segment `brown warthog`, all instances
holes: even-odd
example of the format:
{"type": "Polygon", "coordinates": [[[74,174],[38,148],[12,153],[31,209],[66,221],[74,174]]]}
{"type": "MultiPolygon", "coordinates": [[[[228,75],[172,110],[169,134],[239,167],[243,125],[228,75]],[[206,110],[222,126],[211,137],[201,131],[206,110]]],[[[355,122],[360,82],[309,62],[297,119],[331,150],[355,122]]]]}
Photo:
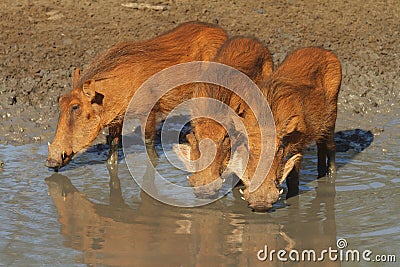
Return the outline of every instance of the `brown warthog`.
{"type": "MultiPolygon", "coordinates": [[[[244,180],[246,187],[243,194],[252,209],[256,211],[265,211],[271,208],[273,203],[277,201],[280,193],[278,187],[287,177],[288,191],[288,196],[298,194],[300,164],[304,148],[313,141],[317,142],[318,154],[318,177],[327,175],[333,179],[336,173],[334,132],[337,113],[337,102],[341,81],[341,65],[335,54],[322,48],[311,47],[298,50],[289,55],[270,77],[265,80],[261,88],[269,104],[274,117],[276,132],[276,143],[275,158],[267,175],[260,186],[254,190],[249,191],[249,183],[244,180]]],[[[248,173],[250,179],[252,174],[248,173]]]]}
{"type": "MultiPolygon", "coordinates": [[[[223,106],[214,106],[214,103],[200,102],[200,99],[198,105],[192,109],[192,126],[193,132],[187,135],[188,145],[179,145],[179,151],[175,145],[176,154],[183,156],[184,160],[198,161],[193,163],[192,170],[196,170],[192,176],[188,177],[190,185],[194,187],[197,195],[205,197],[212,197],[216,195],[221,187],[224,178],[220,176],[225,170],[230,159],[231,151],[231,146],[235,145],[228,133],[234,127],[234,122],[223,106]],[[203,114],[211,114],[212,118],[208,118],[203,114]],[[214,155],[212,146],[216,148],[214,155]]],[[[230,39],[222,46],[214,60],[216,62],[225,64],[247,75],[256,84],[262,83],[260,82],[272,73],[273,67],[272,58],[268,49],[260,42],[253,38],[244,38],[239,37],[230,39]]],[[[245,100],[229,89],[215,84],[203,83],[197,85],[192,98],[211,98],[217,100],[233,110],[243,121],[247,131],[251,137],[258,129],[254,128],[256,124],[254,115],[245,100]]],[[[234,71],[230,72],[215,70],[217,71],[208,74],[217,76],[217,80],[229,80],[228,83],[236,79],[238,73],[234,71]]],[[[242,90],[246,90],[245,86],[241,88],[241,84],[233,84],[231,85],[242,90]]],[[[247,91],[242,93],[246,95],[247,91]]]]}
{"type": "MultiPolygon", "coordinates": [[[[60,97],[59,103],[61,111],[56,134],[52,144],[49,144],[49,152],[46,166],[57,169],[67,164],[77,152],[89,146],[103,128],[108,126],[111,139],[110,156],[107,162],[112,165],[117,164],[117,155],[118,143],[122,129],[123,117],[132,97],[143,82],[156,73],[171,66],[181,63],[199,60],[208,62],[214,58],[218,50],[227,38],[225,31],[218,27],[204,23],[192,22],[183,24],[169,32],[150,40],[141,42],[124,42],[116,45],[93,61],[81,75],[78,68],[73,75],[73,90],[69,93],[60,97]]],[[[145,137],[147,145],[152,146],[156,130],[156,115],[171,110],[178,104],[191,96],[191,87],[183,87],[178,90],[169,93],[167,101],[159,100],[159,107],[155,107],[146,125],[145,137]]],[[[148,98],[153,97],[149,91],[148,98]]]]}

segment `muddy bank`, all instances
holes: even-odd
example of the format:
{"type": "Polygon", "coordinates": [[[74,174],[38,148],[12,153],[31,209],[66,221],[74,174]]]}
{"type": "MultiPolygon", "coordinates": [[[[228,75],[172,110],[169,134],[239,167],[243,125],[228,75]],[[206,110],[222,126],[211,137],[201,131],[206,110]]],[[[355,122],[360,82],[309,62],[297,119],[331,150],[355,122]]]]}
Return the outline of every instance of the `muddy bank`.
{"type": "Polygon", "coordinates": [[[399,45],[400,31],[400,5],[395,1],[389,1],[382,4],[375,1],[330,1],[326,3],[292,1],[283,1],[249,2],[244,0],[211,2],[207,1],[140,1],[150,5],[163,5],[162,9],[141,8],[135,9],[123,6],[127,1],[100,1],[88,0],[71,2],[48,0],[15,2],[10,0],[0,2],[1,29],[0,58],[0,143],[18,144],[50,141],[55,133],[58,111],[57,98],[70,90],[71,75],[75,67],[83,68],[98,54],[117,42],[129,40],[142,40],[151,38],[185,21],[196,20],[219,24],[231,35],[253,35],[262,40],[270,49],[276,65],[284,58],[287,52],[300,47],[315,45],[331,49],[337,53],[343,64],[343,82],[339,100],[339,112],[351,116],[357,116],[361,120],[368,120],[379,113],[394,116],[392,109],[400,100],[399,45]]]}

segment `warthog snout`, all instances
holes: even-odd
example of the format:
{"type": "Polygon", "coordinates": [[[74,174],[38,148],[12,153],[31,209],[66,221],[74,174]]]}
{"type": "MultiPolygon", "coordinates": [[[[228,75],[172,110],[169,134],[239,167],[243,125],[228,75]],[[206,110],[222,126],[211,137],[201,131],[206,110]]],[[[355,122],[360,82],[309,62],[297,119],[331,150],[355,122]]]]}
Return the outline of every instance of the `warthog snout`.
{"type": "Polygon", "coordinates": [[[249,207],[255,212],[266,212],[272,208],[272,204],[265,202],[257,202],[249,204],[249,207]]]}
{"type": "Polygon", "coordinates": [[[216,177],[212,176],[210,171],[206,171],[206,174],[196,174],[187,177],[189,181],[190,186],[192,186],[196,197],[203,199],[213,199],[217,197],[220,189],[221,188],[224,181],[221,177],[216,177]],[[205,178],[209,178],[210,179],[203,179],[205,178]]]}
{"type": "Polygon", "coordinates": [[[59,161],[52,159],[48,158],[45,163],[45,167],[46,166],[50,168],[57,169],[61,167],[61,165],[59,161]]]}
{"type": "Polygon", "coordinates": [[[242,190],[239,191],[243,194],[243,198],[249,203],[249,207],[255,212],[266,212],[272,208],[274,203],[276,203],[279,199],[280,194],[284,191],[283,190],[279,190],[277,187],[273,186],[274,187],[269,187],[265,188],[261,187],[259,188],[255,191],[250,193],[248,188],[247,187],[244,191],[242,190]]]}
{"type": "Polygon", "coordinates": [[[73,152],[64,150],[55,145],[49,144],[48,147],[48,157],[45,163],[45,166],[57,170],[62,167],[68,164],[70,160],[71,160],[73,156],[73,152]]]}

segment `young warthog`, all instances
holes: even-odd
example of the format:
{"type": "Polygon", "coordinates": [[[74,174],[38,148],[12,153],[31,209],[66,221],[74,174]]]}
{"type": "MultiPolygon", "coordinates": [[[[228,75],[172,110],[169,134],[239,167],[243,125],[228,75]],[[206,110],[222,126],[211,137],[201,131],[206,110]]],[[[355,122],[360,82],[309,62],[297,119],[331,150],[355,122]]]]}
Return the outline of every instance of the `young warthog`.
{"type": "Polygon", "coordinates": [[[298,194],[300,164],[304,147],[313,141],[317,142],[318,154],[318,177],[327,175],[333,179],[336,173],[334,132],[337,113],[337,100],[341,82],[341,65],[335,54],[322,48],[311,47],[298,50],[289,55],[283,62],[263,84],[261,88],[269,104],[274,117],[276,132],[276,144],[275,157],[267,176],[259,187],[250,192],[248,185],[245,181],[246,188],[243,193],[244,197],[249,203],[250,207],[257,211],[267,211],[278,199],[280,194],[278,187],[288,176],[288,196],[298,194]]]}
{"type": "MultiPolygon", "coordinates": [[[[69,163],[73,156],[78,152],[91,144],[103,128],[108,126],[111,139],[110,156],[107,162],[112,165],[117,164],[117,155],[118,143],[122,129],[123,117],[132,97],[143,82],[156,73],[171,66],[181,63],[199,60],[208,62],[214,58],[218,50],[227,38],[225,31],[218,27],[203,23],[193,22],[183,24],[169,32],[150,40],[141,42],[124,42],[116,45],[93,61],[81,75],[78,68],[73,75],[73,91],[59,98],[59,103],[61,111],[56,134],[52,144],[49,144],[49,152],[46,166],[57,169],[69,163]]],[[[147,122],[145,134],[146,144],[152,146],[156,130],[156,114],[170,111],[178,104],[191,96],[191,87],[180,87],[169,92],[166,100],[160,99],[158,107],[154,107],[154,111],[147,122]]],[[[151,99],[153,93],[149,92],[147,97],[151,99]]]]}
{"type": "MultiPolygon", "coordinates": [[[[214,106],[214,102],[203,102],[199,100],[196,106],[192,108],[192,126],[193,132],[187,135],[188,145],[175,146],[175,152],[185,160],[189,159],[193,162],[192,170],[196,170],[192,176],[188,177],[190,185],[195,188],[195,192],[198,196],[207,197],[212,197],[216,195],[221,187],[224,177],[220,176],[225,170],[230,159],[231,147],[234,143],[228,132],[235,127],[231,117],[238,115],[243,122],[250,136],[257,131],[254,115],[244,99],[229,89],[215,84],[202,83],[196,85],[192,98],[207,98],[216,100],[226,105],[214,106]],[[227,107],[231,107],[235,115],[229,115],[227,107]],[[211,118],[204,115],[210,113],[211,118]],[[215,145],[215,153],[212,152],[215,145]]],[[[255,84],[259,84],[264,79],[272,73],[273,67],[272,58],[269,51],[262,43],[255,39],[238,37],[230,39],[220,48],[214,61],[230,66],[248,76],[255,84]]],[[[241,84],[232,84],[237,82],[241,83],[237,77],[239,73],[234,71],[230,72],[223,69],[208,74],[218,77],[216,80],[226,80],[234,87],[244,90],[243,95],[247,94],[246,87],[241,84]]]]}

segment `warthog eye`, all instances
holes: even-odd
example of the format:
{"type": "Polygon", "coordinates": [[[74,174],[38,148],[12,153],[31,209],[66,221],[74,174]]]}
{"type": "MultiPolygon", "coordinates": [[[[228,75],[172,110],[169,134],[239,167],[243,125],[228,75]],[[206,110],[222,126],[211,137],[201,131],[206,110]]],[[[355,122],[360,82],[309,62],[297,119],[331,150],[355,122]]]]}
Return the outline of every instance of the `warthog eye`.
{"type": "Polygon", "coordinates": [[[80,109],[80,105],[79,104],[75,104],[71,106],[71,112],[75,112],[79,110],[80,109]]]}

